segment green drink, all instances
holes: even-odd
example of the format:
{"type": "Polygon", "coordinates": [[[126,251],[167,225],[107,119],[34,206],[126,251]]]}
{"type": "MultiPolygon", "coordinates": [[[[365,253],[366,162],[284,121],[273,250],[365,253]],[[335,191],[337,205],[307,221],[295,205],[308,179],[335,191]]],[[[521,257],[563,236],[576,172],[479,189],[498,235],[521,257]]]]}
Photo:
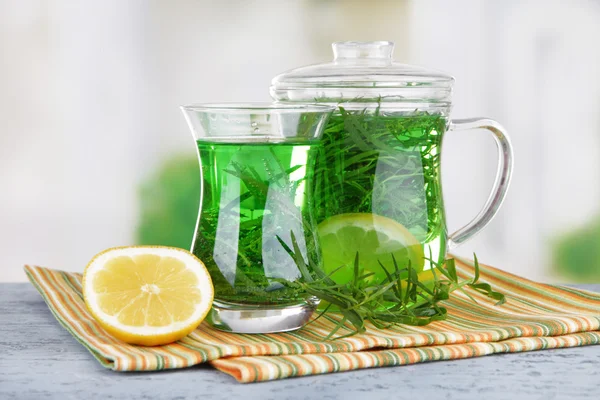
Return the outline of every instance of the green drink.
{"type": "Polygon", "coordinates": [[[323,134],[324,156],[320,157],[315,179],[315,195],[319,234],[326,272],[331,272],[343,264],[336,281],[348,281],[352,274],[352,266],[358,252],[361,275],[385,280],[385,269],[404,268],[410,264],[424,280],[432,280],[431,260],[441,263],[447,250],[467,241],[487,225],[498,211],[507,190],[512,168],[512,150],[505,131],[496,121],[488,119],[450,119],[454,78],[441,72],[393,61],[393,43],[384,41],[370,42],[338,42],[332,44],[333,61],[291,69],[273,78],[269,93],[276,101],[287,104],[315,102],[337,106],[323,134]],[[441,144],[447,131],[484,129],[492,133],[500,150],[496,179],[487,202],[473,220],[455,232],[447,235],[440,177],[440,160],[441,144]]]}
{"type": "Polygon", "coordinates": [[[207,321],[219,329],[243,333],[262,333],[288,331],[300,328],[307,323],[320,300],[300,288],[301,284],[313,280],[316,268],[321,265],[314,209],[314,187],[315,165],[320,146],[320,137],[334,107],[321,105],[302,105],[254,104],[208,104],[184,106],[183,111],[196,143],[201,171],[201,185],[200,208],[191,251],[207,266],[215,289],[215,297],[207,321]]]}
{"type": "Polygon", "coordinates": [[[305,259],[319,262],[314,231],[304,229],[305,224],[311,220],[312,194],[311,187],[314,174],[314,159],[318,145],[308,143],[230,143],[197,141],[201,165],[203,192],[201,207],[202,211],[193,244],[192,250],[206,265],[212,277],[216,296],[220,300],[232,302],[250,301],[254,303],[274,305],[302,301],[305,296],[285,287],[282,283],[299,279],[301,275],[294,261],[279,242],[278,238],[291,244],[291,231],[295,234],[305,259]]]}
{"type": "MultiPolygon", "coordinates": [[[[323,135],[323,152],[318,164],[316,207],[319,223],[327,224],[329,218],[343,214],[360,213],[372,214],[392,220],[406,228],[404,232],[397,226],[399,236],[411,236],[412,249],[409,253],[418,257],[396,253],[396,259],[402,269],[410,259],[413,268],[420,270],[428,267],[422,256],[441,262],[444,258],[446,245],[446,231],[439,170],[441,138],[446,129],[447,121],[442,115],[416,112],[403,115],[381,115],[378,110],[366,111],[348,111],[340,106],[340,112],[332,115],[323,135]],[[415,238],[422,248],[415,249],[415,238]]],[[[373,258],[373,254],[381,254],[380,261],[386,261],[386,267],[392,267],[393,259],[377,249],[384,244],[373,238],[363,246],[365,254],[363,258],[373,258]]],[[[322,244],[327,270],[337,267],[332,263],[349,262],[354,258],[350,253],[343,257],[336,255],[329,263],[328,251],[340,252],[339,246],[328,246],[329,242],[334,243],[333,239],[322,244]]],[[[379,267],[377,260],[373,259],[369,266],[362,266],[382,279],[386,277],[379,267]]],[[[361,235],[355,230],[348,228],[346,236],[361,235]]],[[[350,273],[352,268],[343,268],[339,274],[350,273]]],[[[359,245],[353,244],[355,253],[359,245]]]]}

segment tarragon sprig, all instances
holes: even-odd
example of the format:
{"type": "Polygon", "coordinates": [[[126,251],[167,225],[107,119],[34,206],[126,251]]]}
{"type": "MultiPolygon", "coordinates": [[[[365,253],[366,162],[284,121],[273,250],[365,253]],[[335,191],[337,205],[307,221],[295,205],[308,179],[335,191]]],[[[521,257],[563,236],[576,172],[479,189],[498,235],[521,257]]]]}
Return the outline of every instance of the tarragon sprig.
{"type": "Polygon", "coordinates": [[[493,290],[489,284],[479,282],[480,268],[476,255],[474,259],[474,275],[472,279],[462,280],[458,277],[454,259],[447,259],[441,265],[430,259],[434,281],[430,287],[419,281],[417,271],[409,264],[405,267],[400,267],[392,254],[393,265],[388,268],[379,263],[387,277],[379,282],[373,282],[367,278],[373,277],[373,273],[360,275],[358,252],[354,260],[353,279],[345,284],[338,284],[329,277],[336,271],[328,275],[317,265],[304,259],[295,237],[292,231],[291,236],[292,249],[280,237],[276,237],[285,250],[294,260],[303,278],[294,282],[282,281],[284,285],[294,288],[328,303],[317,319],[333,307],[342,314],[342,318],[324,340],[331,339],[343,326],[352,331],[348,334],[336,337],[338,339],[365,332],[365,322],[368,321],[376,327],[382,329],[398,324],[421,326],[426,325],[434,321],[447,319],[448,311],[439,303],[450,298],[451,293],[457,290],[463,291],[472,301],[477,302],[471,295],[464,291],[464,287],[468,287],[490,298],[497,300],[497,306],[505,303],[505,296],[501,293],[493,290]]]}

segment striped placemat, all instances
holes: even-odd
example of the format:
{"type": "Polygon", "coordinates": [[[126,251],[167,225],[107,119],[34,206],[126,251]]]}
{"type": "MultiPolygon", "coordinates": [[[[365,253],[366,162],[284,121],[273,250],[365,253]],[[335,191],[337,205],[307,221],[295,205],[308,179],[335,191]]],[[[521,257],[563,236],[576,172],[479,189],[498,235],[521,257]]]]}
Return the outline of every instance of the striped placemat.
{"type": "MultiPolygon", "coordinates": [[[[221,332],[203,323],[190,335],[177,343],[155,347],[145,347],[129,345],[113,338],[100,327],[86,309],[81,292],[81,275],[27,265],[25,270],[30,280],[40,293],[59,322],[106,367],[118,371],[149,371],[188,367],[205,362],[245,383],[374,367],[411,364],[428,361],[466,358],[494,354],[596,344],[600,343],[600,294],[586,291],[537,283],[481,264],[481,281],[487,282],[507,296],[507,302],[500,306],[476,292],[467,290],[479,303],[473,303],[463,294],[456,292],[445,303],[450,318],[423,327],[401,326],[381,330],[369,325],[366,333],[339,340],[323,341],[325,337],[340,316],[329,314],[300,330],[288,333],[252,335],[221,332]]],[[[457,271],[462,278],[470,278],[475,270],[467,261],[457,261],[457,271]]]]}

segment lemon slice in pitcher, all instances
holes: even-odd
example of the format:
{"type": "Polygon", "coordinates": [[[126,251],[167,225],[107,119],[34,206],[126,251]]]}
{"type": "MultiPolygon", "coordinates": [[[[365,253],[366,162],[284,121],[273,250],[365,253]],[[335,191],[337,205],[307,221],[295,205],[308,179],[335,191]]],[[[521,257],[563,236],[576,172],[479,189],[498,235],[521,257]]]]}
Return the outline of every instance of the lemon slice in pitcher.
{"type": "Polygon", "coordinates": [[[323,257],[323,269],[326,274],[331,274],[331,278],[338,284],[345,284],[353,279],[354,271],[354,262],[357,252],[359,257],[359,275],[373,273],[372,277],[366,278],[370,281],[379,282],[385,279],[386,275],[379,262],[390,272],[394,271],[394,258],[400,270],[406,268],[410,262],[411,267],[419,273],[424,269],[424,256],[422,244],[401,224],[389,218],[374,214],[364,213],[350,213],[337,215],[327,219],[319,224],[318,231],[323,257]]]}
{"type": "Polygon", "coordinates": [[[86,267],[83,278],[83,292],[86,305],[93,316],[110,334],[128,343],[153,346],[173,342],[189,334],[202,322],[212,305],[214,291],[210,275],[202,262],[188,251],[176,248],[155,246],[134,246],[108,249],[96,255],[86,267]]]}

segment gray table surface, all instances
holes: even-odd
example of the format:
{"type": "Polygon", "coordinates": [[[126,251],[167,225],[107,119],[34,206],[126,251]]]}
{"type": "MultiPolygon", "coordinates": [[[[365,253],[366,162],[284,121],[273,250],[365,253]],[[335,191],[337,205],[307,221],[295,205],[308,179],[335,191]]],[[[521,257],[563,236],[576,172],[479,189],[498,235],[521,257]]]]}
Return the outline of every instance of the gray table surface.
{"type": "MultiPolygon", "coordinates": [[[[250,384],[239,384],[232,377],[203,365],[181,370],[139,373],[120,373],[105,369],[56,321],[35,289],[28,283],[0,284],[0,399],[186,399],[191,398],[218,399],[359,399],[487,399],[577,399],[598,398],[600,386],[600,346],[560,349],[514,354],[495,355],[463,360],[436,362],[407,366],[371,369],[250,384]]],[[[588,289],[600,291],[600,285],[583,285],[588,289]]]]}

